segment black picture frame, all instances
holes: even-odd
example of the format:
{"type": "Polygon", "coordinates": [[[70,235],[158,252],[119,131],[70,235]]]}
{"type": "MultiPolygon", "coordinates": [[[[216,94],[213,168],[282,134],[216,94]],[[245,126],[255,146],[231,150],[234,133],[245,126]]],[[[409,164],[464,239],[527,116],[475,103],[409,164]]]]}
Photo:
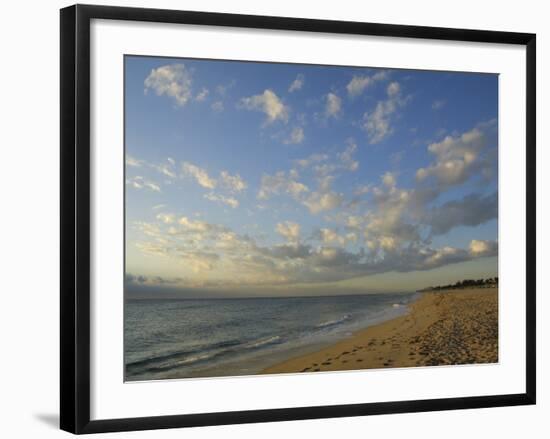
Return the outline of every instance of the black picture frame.
{"type": "Polygon", "coordinates": [[[536,263],[536,162],[536,34],[351,22],[199,12],[102,6],[75,5],[60,10],[60,70],[61,194],[60,351],[60,428],[76,434],[279,421],[411,412],[416,412],[536,404],[536,351],[535,347],[536,263]],[[97,420],[90,420],[90,132],[90,22],[94,19],[170,23],[327,33],[521,45],[526,47],[526,152],[527,156],[526,265],[527,269],[526,300],[526,393],[485,396],[277,409],[97,420]]]}

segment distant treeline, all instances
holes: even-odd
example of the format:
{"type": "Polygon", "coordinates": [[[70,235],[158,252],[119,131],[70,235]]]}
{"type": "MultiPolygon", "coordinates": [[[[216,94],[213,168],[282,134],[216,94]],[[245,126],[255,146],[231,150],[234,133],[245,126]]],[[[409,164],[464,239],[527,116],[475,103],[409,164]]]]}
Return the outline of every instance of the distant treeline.
{"type": "Polygon", "coordinates": [[[475,280],[473,279],[468,279],[456,282],[457,283],[452,284],[436,286],[432,286],[419,290],[420,292],[427,291],[447,290],[452,289],[462,289],[475,287],[480,288],[494,288],[498,286],[498,277],[492,277],[494,278],[480,279],[475,280]]]}

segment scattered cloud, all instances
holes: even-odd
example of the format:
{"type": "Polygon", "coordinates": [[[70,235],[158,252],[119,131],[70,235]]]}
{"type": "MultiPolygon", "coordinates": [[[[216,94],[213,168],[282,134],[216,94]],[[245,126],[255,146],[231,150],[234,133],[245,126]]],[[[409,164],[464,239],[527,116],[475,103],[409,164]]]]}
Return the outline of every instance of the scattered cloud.
{"type": "Polygon", "coordinates": [[[211,109],[215,112],[222,112],[224,109],[224,105],[222,101],[217,101],[213,103],[212,102],[211,109]]]}
{"type": "Polygon", "coordinates": [[[446,104],[446,101],[444,100],[436,100],[432,102],[432,109],[435,110],[439,110],[443,108],[446,104]]]}
{"type": "Polygon", "coordinates": [[[152,89],[158,96],[167,96],[173,99],[177,106],[184,107],[192,96],[191,86],[192,82],[191,74],[186,68],[184,64],[172,64],[152,69],[150,73],[144,82],[145,88],[145,93],[152,89]]]}
{"type": "Polygon", "coordinates": [[[221,185],[231,192],[238,193],[244,191],[248,186],[245,180],[238,174],[232,175],[227,171],[221,171],[219,181],[221,185]]]}
{"type": "Polygon", "coordinates": [[[329,159],[329,155],[325,154],[315,153],[306,158],[302,159],[295,160],[295,163],[299,166],[303,168],[305,168],[309,167],[314,163],[322,162],[327,160],[329,159]]]}
{"type": "Polygon", "coordinates": [[[262,94],[246,97],[241,99],[238,105],[239,108],[243,108],[248,110],[261,111],[267,116],[266,123],[269,124],[279,120],[285,123],[288,121],[289,115],[289,107],[285,105],[277,95],[271,89],[266,89],[262,94]]]}
{"type": "Polygon", "coordinates": [[[326,96],[325,115],[329,118],[332,117],[336,118],[340,115],[342,108],[342,101],[340,97],[334,93],[330,92],[326,96]]]}
{"type": "Polygon", "coordinates": [[[189,176],[195,179],[198,184],[203,187],[209,189],[214,189],[217,183],[215,179],[211,178],[205,170],[199,167],[188,162],[183,162],[182,166],[182,170],[184,175],[189,176]]]}
{"type": "Polygon", "coordinates": [[[237,208],[239,205],[239,201],[236,199],[232,197],[225,196],[220,194],[216,194],[212,192],[211,192],[204,195],[204,198],[210,201],[221,203],[233,208],[237,208]]]}
{"type": "Polygon", "coordinates": [[[329,192],[312,192],[308,197],[304,199],[303,204],[309,209],[310,213],[315,214],[325,211],[329,211],[341,206],[344,200],[343,195],[330,190],[329,192]]]}
{"type": "Polygon", "coordinates": [[[285,193],[297,199],[304,193],[308,192],[309,188],[304,184],[298,181],[284,171],[280,171],[273,175],[264,174],[261,179],[261,183],[257,198],[264,200],[268,199],[273,195],[277,195],[285,193]]]}
{"type": "Polygon", "coordinates": [[[284,142],[286,144],[298,144],[302,143],[305,138],[305,136],[304,131],[302,127],[294,127],[291,132],[289,136],[284,142]]]}
{"type": "Polygon", "coordinates": [[[397,109],[405,105],[409,99],[402,97],[400,84],[397,82],[391,82],[388,86],[386,91],[388,96],[386,100],[379,101],[373,111],[365,113],[363,117],[363,129],[367,132],[369,143],[374,144],[380,143],[393,133],[393,128],[391,124],[391,120],[397,109]]]}
{"type": "Polygon", "coordinates": [[[141,160],[139,160],[127,154],[126,155],[125,163],[127,166],[134,167],[140,167],[143,165],[143,161],[141,160]]]}
{"type": "MultiPolygon", "coordinates": [[[[345,248],[346,243],[357,241],[357,232],[340,233],[332,228],[321,228],[311,239],[318,244],[313,245],[301,243],[301,224],[291,221],[284,221],[276,224],[274,231],[285,239],[285,243],[262,247],[252,238],[240,235],[225,227],[182,216],[175,223],[140,224],[140,230],[153,241],[139,241],[136,245],[137,249],[147,255],[159,256],[184,263],[183,267],[193,274],[212,271],[219,267],[225,267],[233,275],[229,278],[210,277],[206,279],[186,278],[187,274],[182,268],[182,277],[170,279],[132,276],[128,281],[140,283],[176,284],[180,286],[196,285],[213,287],[223,285],[283,285],[287,284],[329,282],[382,273],[429,270],[442,266],[497,255],[498,242],[485,240],[472,240],[467,249],[448,246],[436,248],[420,243],[398,246],[394,237],[384,236],[380,241],[379,250],[383,253],[367,252],[362,248],[357,251],[351,251],[345,248]]],[[[356,225],[361,228],[362,223],[356,225]]]]}
{"type": "Polygon", "coordinates": [[[359,167],[359,162],[353,157],[357,150],[357,145],[353,139],[347,139],[347,145],[344,150],[336,154],[336,157],[331,160],[330,156],[326,154],[314,154],[304,159],[297,160],[294,162],[303,168],[311,166],[318,178],[345,171],[355,172],[359,167]]]}
{"type": "Polygon", "coordinates": [[[455,136],[447,136],[440,142],[433,143],[428,146],[428,151],[435,157],[435,161],[428,167],[419,168],[416,173],[416,180],[423,181],[433,177],[439,185],[448,186],[462,184],[471,177],[480,175],[487,177],[491,176],[495,160],[489,160],[488,151],[496,147],[496,127],[494,121],[477,126],[471,130],[455,136]]]}
{"type": "Polygon", "coordinates": [[[325,244],[334,244],[345,245],[346,241],[346,237],[339,235],[334,229],[328,228],[320,228],[319,231],[319,236],[321,241],[325,244]]]}
{"type": "Polygon", "coordinates": [[[367,194],[372,190],[372,186],[369,184],[364,184],[356,187],[355,191],[354,189],[354,194],[357,195],[363,195],[367,194]]]}
{"type": "Polygon", "coordinates": [[[151,165],[152,167],[164,176],[167,177],[172,178],[176,178],[177,174],[176,165],[174,160],[170,158],[168,158],[166,162],[167,163],[155,164],[151,165]]]}
{"type": "MultiPolygon", "coordinates": [[[[498,255],[498,241],[486,240],[488,230],[474,228],[498,218],[498,194],[493,186],[496,175],[496,120],[461,133],[449,131],[433,137],[427,148],[429,158],[418,170],[404,160],[405,150],[386,154],[384,162],[389,164],[386,168],[358,147],[353,138],[338,147],[333,138],[320,139],[311,127],[305,145],[285,149],[290,155],[289,167],[273,162],[257,183],[258,175],[243,167],[239,172],[222,170],[227,162],[215,162],[214,169],[201,167],[188,161],[176,162],[171,156],[160,162],[150,162],[126,155],[127,172],[142,174],[127,178],[126,185],[131,189],[161,192],[160,179],[164,193],[163,204],[144,206],[151,222],[133,222],[137,238],[133,251],[159,258],[182,277],[171,278],[129,275],[126,281],[134,285],[215,286],[280,285],[337,281],[374,274],[423,270],[498,255]],[[199,184],[203,212],[220,211],[219,223],[206,222],[195,206],[184,216],[171,212],[181,212],[181,206],[174,208],[168,200],[179,176],[199,184]],[[243,227],[235,230],[224,224],[223,215],[235,215],[241,205],[256,224],[267,220],[268,230],[243,227]],[[455,228],[463,241],[461,246],[434,245],[455,228]],[[249,187],[255,191],[257,208],[247,204],[246,192],[249,187]],[[479,181],[492,183],[486,187],[475,186],[479,181]],[[282,200],[271,200],[277,196],[286,197],[282,200]]],[[[378,144],[389,138],[397,129],[396,123],[410,100],[403,90],[406,78],[395,82],[386,71],[368,71],[351,77],[345,88],[319,95],[306,109],[292,108],[269,87],[257,95],[240,94],[236,108],[263,113],[264,125],[284,122],[274,139],[285,144],[303,144],[309,116],[325,123],[330,118],[340,118],[343,113],[342,97],[359,98],[376,85],[385,96],[370,104],[360,118],[359,127],[364,130],[369,144],[378,144]],[[308,107],[317,107],[317,113],[305,116],[308,107]]],[[[228,91],[234,84],[193,88],[193,79],[189,67],[178,62],[153,69],[144,81],[145,92],[167,98],[179,108],[191,102],[204,102],[217,113],[229,107],[228,91]]],[[[299,73],[288,86],[288,94],[303,90],[306,76],[299,73]]],[[[428,100],[426,111],[439,110],[448,104],[445,100],[428,100]]],[[[402,131],[411,136],[418,131],[404,126],[402,131]]],[[[392,144],[392,152],[406,147],[392,144]]],[[[421,134],[437,128],[422,128],[421,134]]]]}
{"type": "Polygon", "coordinates": [[[387,79],[388,75],[386,71],[380,71],[372,75],[354,75],[351,81],[347,84],[346,88],[349,96],[352,97],[356,97],[360,95],[370,86],[379,81],[387,79]]]}
{"type": "Polygon", "coordinates": [[[158,220],[165,224],[172,224],[176,222],[176,215],[172,213],[160,213],[156,215],[157,220],[158,220]]]}
{"type": "Polygon", "coordinates": [[[225,97],[232,88],[236,85],[236,80],[232,80],[225,84],[219,84],[215,89],[217,94],[221,96],[221,97],[225,97]]]}
{"type": "Polygon", "coordinates": [[[388,187],[392,188],[396,186],[396,177],[395,173],[390,172],[386,172],[382,177],[382,183],[388,187]]]}
{"type": "Polygon", "coordinates": [[[127,185],[135,189],[147,189],[156,192],[161,192],[160,185],[156,183],[141,176],[137,176],[126,179],[126,183],[127,185]]]}
{"type": "Polygon", "coordinates": [[[290,85],[288,90],[289,94],[299,90],[303,87],[305,80],[305,78],[303,74],[298,74],[296,78],[290,85]]]}
{"type": "Polygon", "coordinates": [[[496,256],[498,253],[498,244],[496,241],[482,240],[471,240],[469,247],[469,251],[472,256],[480,257],[485,256],[496,256]]]}
{"type": "Polygon", "coordinates": [[[354,155],[357,150],[357,145],[353,139],[348,139],[347,146],[344,151],[338,154],[338,157],[344,169],[351,171],[356,171],[359,167],[359,162],[354,159],[354,155]]]}
{"type": "Polygon", "coordinates": [[[209,90],[207,88],[203,87],[199,93],[195,96],[195,100],[199,102],[202,102],[206,100],[209,94],[209,90]]]}
{"type": "Polygon", "coordinates": [[[300,225],[294,222],[286,221],[282,223],[277,223],[276,228],[276,232],[285,238],[290,242],[294,243],[299,241],[300,237],[300,225]]]}

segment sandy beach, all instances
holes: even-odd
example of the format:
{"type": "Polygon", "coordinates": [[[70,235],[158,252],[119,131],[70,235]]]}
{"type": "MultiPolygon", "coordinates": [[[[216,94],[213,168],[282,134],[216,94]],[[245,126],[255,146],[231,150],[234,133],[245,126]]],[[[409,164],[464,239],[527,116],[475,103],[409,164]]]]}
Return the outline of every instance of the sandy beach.
{"type": "Polygon", "coordinates": [[[293,358],[263,370],[262,373],[289,373],[400,367],[426,366],[460,364],[489,363],[498,362],[498,288],[471,288],[469,289],[426,292],[415,302],[409,306],[410,310],[406,315],[359,331],[349,338],[317,352],[293,358]]]}

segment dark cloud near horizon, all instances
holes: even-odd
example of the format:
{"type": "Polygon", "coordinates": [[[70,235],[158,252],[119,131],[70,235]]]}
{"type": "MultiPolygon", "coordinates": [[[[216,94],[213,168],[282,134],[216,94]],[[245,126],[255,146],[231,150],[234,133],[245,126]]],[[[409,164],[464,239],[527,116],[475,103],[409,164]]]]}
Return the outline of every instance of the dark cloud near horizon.
{"type": "Polygon", "coordinates": [[[484,196],[474,193],[466,196],[460,200],[453,200],[433,209],[427,214],[425,222],[431,227],[431,234],[435,236],[445,234],[455,227],[464,226],[476,226],[497,218],[498,216],[498,194],[495,192],[491,194],[484,196]]]}

